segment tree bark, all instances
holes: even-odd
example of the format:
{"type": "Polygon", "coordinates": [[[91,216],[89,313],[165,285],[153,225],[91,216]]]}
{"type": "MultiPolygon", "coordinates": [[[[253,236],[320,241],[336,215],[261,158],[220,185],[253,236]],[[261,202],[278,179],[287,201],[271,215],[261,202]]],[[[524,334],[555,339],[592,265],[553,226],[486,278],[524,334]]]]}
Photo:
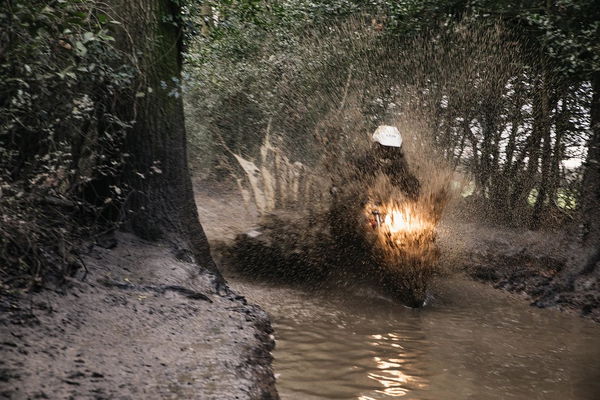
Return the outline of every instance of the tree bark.
{"type": "MultiPolygon", "coordinates": [[[[550,144],[550,111],[552,108],[550,97],[549,79],[545,65],[543,65],[534,87],[533,106],[533,122],[532,131],[526,146],[527,152],[527,166],[518,183],[512,196],[512,204],[513,208],[519,210],[528,209],[528,201],[531,191],[536,185],[536,181],[540,172],[540,161],[544,163],[544,155],[547,155],[547,148],[542,149],[542,145],[547,143],[550,144]]],[[[541,202],[536,202],[540,207],[543,203],[542,199],[547,194],[539,192],[545,189],[540,185],[538,188],[538,198],[541,202]]],[[[530,219],[530,227],[535,228],[537,224],[535,220],[536,213],[534,208],[533,219],[530,219]]]]}
{"type": "Polygon", "coordinates": [[[551,165],[552,151],[550,129],[544,129],[542,146],[540,180],[537,197],[534,205],[530,227],[533,230],[540,229],[542,217],[546,208],[546,202],[549,193],[549,189],[551,165]]]}
{"type": "Polygon", "coordinates": [[[600,245],[600,72],[595,72],[592,77],[592,87],[593,91],[591,109],[591,135],[588,145],[588,150],[586,160],[584,166],[585,169],[582,183],[581,210],[583,222],[583,237],[585,245],[594,246],[600,245]]]}
{"type": "Polygon", "coordinates": [[[180,88],[182,61],[181,57],[182,35],[178,19],[181,14],[179,6],[171,0],[113,0],[123,28],[115,35],[123,51],[135,62],[141,76],[137,90],[129,99],[121,99],[123,114],[135,121],[126,138],[125,150],[130,156],[123,180],[132,190],[127,206],[129,213],[125,226],[141,237],[150,240],[166,240],[174,246],[180,256],[193,259],[196,263],[214,273],[218,281],[222,279],[212,259],[207,239],[199,221],[187,164],[185,131],[183,105],[180,88]]]}
{"type": "Polygon", "coordinates": [[[563,97],[561,104],[561,109],[556,118],[555,125],[555,135],[554,146],[551,165],[549,189],[550,207],[556,207],[558,198],[558,191],[561,180],[561,163],[564,157],[564,145],[563,140],[569,128],[569,96],[567,95],[563,97]]]}

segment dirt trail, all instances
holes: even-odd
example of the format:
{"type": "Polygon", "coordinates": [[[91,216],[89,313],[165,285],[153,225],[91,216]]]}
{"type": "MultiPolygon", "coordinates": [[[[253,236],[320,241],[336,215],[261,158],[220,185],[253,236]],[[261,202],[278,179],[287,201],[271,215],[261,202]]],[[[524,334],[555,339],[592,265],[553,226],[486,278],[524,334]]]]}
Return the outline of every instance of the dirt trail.
{"type": "Polygon", "coordinates": [[[169,247],[148,243],[127,234],[118,234],[117,247],[111,250],[96,248],[85,260],[88,270],[85,280],[71,280],[68,288],[2,299],[0,323],[0,398],[17,399],[258,399],[277,399],[271,367],[271,351],[274,345],[268,316],[260,308],[248,304],[244,298],[227,290],[216,291],[211,275],[200,272],[198,266],[178,259],[169,247]]]}
{"type": "MultiPolygon", "coordinates": [[[[197,189],[195,193],[195,198],[198,209],[199,218],[206,234],[207,238],[211,244],[224,241],[230,241],[234,239],[237,234],[248,231],[254,227],[258,226],[260,219],[256,207],[250,204],[246,205],[243,200],[237,189],[228,189],[227,188],[210,188],[197,189]]],[[[205,185],[197,182],[196,187],[200,188],[205,185]]]]}

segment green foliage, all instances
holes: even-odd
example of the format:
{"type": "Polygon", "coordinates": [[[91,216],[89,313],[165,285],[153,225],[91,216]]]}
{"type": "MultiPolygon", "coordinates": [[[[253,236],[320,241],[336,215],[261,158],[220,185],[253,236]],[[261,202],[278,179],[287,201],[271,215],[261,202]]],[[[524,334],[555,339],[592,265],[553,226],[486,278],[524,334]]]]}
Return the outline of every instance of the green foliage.
{"type": "Polygon", "coordinates": [[[129,122],[118,119],[116,109],[119,98],[132,83],[134,75],[132,67],[123,62],[123,57],[115,50],[109,28],[116,23],[92,1],[15,1],[5,1],[0,12],[0,218],[0,274],[3,279],[25,279],[32,276],[37,280],[49,264],[58,272],[67,264],[74,263],[74,219],[87,218],[91,225],[125,190],[113,185],[110,192],[100,193],[94,191],[94,183],[118,174],[124,158],[120,146],[129,122]]]}
{"type": "Polygon", "coordinates": [[[600,8],[596,0],[559,0],[553,1],[550,9],[526,12],[523,17],[537,30],[539,41],[543,46],[546,52],[556,63],[556,69],[562,74],[572,77],[578,75],[589,76],[591,72],[600,71],[600,8]]]}
{"type": "Polygon", "coordinates": [[[188,130],[192,145],[191,160],[198,167],[230,167],[222,147],[253,158],[267,129],[282,136],[288,148],[306,150],[324,120],[338,108],[346,79],[359,83],[361,93],[357,111],[365,121],[363,128],[384,117],[402,84],[416,87],[436,145],[442,149],[446,158],[478,180],[475,192],[494,209],[524,221],[529,211],[528,194],[543,186],[551,186],[532,199],[548,208],[567,209],[561,190],[576,196],[581,179],[562,168],[562,160],[580,156],[589,135],[590,75],[600,69],[599,8],[594,0],[510,1],[479,0],[261,1],[206,1],[210,6],[203,14],[204,34],[194,41],[187,54],[186,103],[188,130]],[[552,164],[551,178],[542,177],[542,165],[552,164]],[[542,127],[549,127],[549,136],[542,140],[540,134],[542,127]],[[375,33],[368,39],[354,37],[367,32],[375,33]],[[549,104],[545,111],[541,98],[549,104]]]}

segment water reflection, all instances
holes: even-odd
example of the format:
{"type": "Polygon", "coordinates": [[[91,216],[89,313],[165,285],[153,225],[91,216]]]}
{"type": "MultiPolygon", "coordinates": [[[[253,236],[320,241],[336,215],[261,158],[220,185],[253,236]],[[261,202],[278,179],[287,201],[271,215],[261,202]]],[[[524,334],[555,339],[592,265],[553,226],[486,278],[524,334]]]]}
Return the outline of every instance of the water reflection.
{"type": "MultiPolygon", "coordinates": [[[[374,334],[369,336],[369,339],[376,340],[369,345],[384,349],[380,353],[389,353],[389,347],[399,352],[390,357],[383,354],[383,357],[379,356],[375,356],[372,358],[375,364],[375,370],[367,373],[367,377],[377,382],[383,389],[376,389],[375,393],[383,395],[387,398],[402,397],[416,388],[423,389],[427,387],[427,382],[425,378],[409,374],[405,368],[403,371],[403,366],[410,357],[404,352],[404,347],[398,342],[401,342],[401,336],[394,333],[388,333],[386,334],[374,334]]],[[[360,400],[374,400],[375,398],[369,395],[362,395],[357,398],[360,400]]]]}

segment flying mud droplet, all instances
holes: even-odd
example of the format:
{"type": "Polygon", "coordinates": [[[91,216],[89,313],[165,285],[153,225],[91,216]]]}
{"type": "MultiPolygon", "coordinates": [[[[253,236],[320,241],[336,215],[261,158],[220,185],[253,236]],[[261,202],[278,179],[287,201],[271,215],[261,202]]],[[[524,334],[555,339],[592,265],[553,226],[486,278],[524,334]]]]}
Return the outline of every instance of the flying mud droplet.
{"type": "Polygon", "coordinates": [[[456,109],[467,109],[498,89],[496,84],[520,68],[519,52],[504,43],[504,32],[496,26],[463,30],[460,26],[448,34],[399,42],[392,40],[379,31],[352,22],[311,36],[301,42],[288,64],[281,65],[283,78],[245,94],[247,98],[228,101],[234,108],[222,110],[218,123],[208,129],[235,162],[228,166],[246,202],[252,202],[263,218],[259,236],[241,235],[229,251],[232,263],[253,274],[318,284],[327,279],[345,285],[364,281],[393,291],[410,304],[423,303],[430,280],[439,272],[436,227],[448,205],[459,195],[468,179],[457,166],[457,160],[468,156],[454,140],[451,131],[458,128],[445,119],[456,109]],[[382,176],[363,177],[355,161],[370,151],[372,133],[380,124],[396,127],[402,134],[402,145],[409,171],[419,182],[418,196],[410,195],[382,176]],[[368,221],[375,196],[383,218],[381,230],[369,231],[368,221]],[[341,199],[345,204],[340,215],[332,216],[332,210],[341,199]],[[255,139],[235,143],[223,139],[237,136],[255,139]],[[257,134],[256,126],[263,126],[263,135],[257,134]],[[411,225],[411,230],[402,229],[398,225],[411,225]],[[231,131],[235,126],[242,134],[231,131]]]}

